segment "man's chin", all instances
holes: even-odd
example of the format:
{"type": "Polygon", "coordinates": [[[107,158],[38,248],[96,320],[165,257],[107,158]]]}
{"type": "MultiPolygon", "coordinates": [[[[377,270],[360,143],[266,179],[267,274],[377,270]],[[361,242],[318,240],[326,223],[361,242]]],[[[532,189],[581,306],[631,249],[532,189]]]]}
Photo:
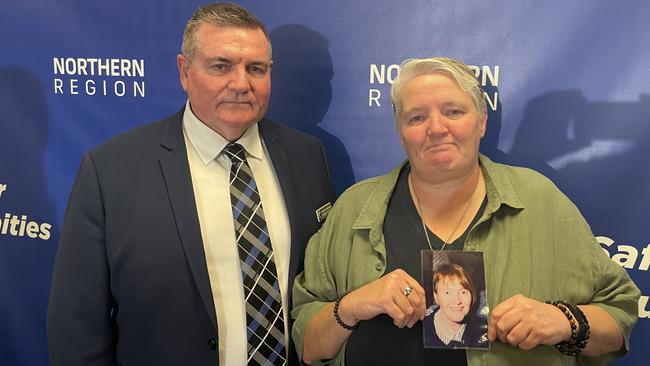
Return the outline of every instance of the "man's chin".
{"type": "Polygon", "coordinates": [[[246,130],[260,120],[257,118],[239,118],[237,119],[220,119],[219,123],[223,128],[231,130],[241,130],[243,134],[246,130]]]}
{"type": "Polygon", "coordinates": [[[252,107],[251,103],[247,102],[224,102],[220,103],[219,108],[234,109],[248,109],[248,110],[252,109],[252,107]]]}

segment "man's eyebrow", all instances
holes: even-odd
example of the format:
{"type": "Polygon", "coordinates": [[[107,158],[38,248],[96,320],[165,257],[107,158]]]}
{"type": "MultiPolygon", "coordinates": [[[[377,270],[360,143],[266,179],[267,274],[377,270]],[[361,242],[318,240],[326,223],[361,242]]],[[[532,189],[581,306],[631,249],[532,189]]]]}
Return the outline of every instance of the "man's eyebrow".
{"type": "Polygon", "coordinates": [[[231,61],[229,58],[222,56],[214,56],[216,57],[212,57],[206,58],[206,62],[211,62],[218,61],[231,63],[231,61]]]}
{"type": "MultiPolygon", "coordinates": [[[[220,62],[233,63],[233,60],[227,57],[223,56],[216,56],[212,57],[209,57],[204,60],[208,63],[217,61],[220,62]]],[[[270,63],[270,61],[259,60],[255,60],[247,64],[249,65],[262,66],[268,66],[270,63]]]]}
{"type": "Polygon", "coordinates": [[[257,60],[249,63],[249,65],[262,66],[267,66],[271,63],[269,61],[257,60]]]}

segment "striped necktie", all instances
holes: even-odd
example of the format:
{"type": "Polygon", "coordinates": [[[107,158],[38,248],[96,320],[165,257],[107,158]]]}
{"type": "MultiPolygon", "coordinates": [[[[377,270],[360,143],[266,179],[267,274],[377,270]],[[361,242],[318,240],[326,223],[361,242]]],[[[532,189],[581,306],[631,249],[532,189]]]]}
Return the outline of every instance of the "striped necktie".
{"type": "Polygon", "coordinates": [[[230,174],[230,194],[236,237],[242,272],[246,310],[248,353],[248,365],[285,365],[286,361],[284,317],[282,307],[281,296],[273,252],[259,192],[251,170],[246,159],[244,149],[239,143],[230,143],[223,149],[232,162],[230,174]]]}

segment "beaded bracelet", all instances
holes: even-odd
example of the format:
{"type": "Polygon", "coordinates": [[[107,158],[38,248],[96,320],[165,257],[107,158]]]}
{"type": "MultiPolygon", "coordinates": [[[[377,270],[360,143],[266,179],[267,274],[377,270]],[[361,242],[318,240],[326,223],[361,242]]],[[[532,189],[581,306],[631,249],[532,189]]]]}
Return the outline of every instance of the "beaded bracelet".
{"type": "Polygon", "coordinates": [[[338,311],[339,306],[343,296],[336,299],[333,310],[334,317],[337,322],[340,326],[346,330],[351,331],[352,331],[356,330],[359,326],[359,322],[352,326],[350,326],[344,323],[340,318],[338,311]]]}
{"type": "Polygon", "coordinates": [[[583,311],[577,306],[571,303],[563,302],[564,305],[569,308],[571,312],[580,326],[579,331],[577,337],[579,341],[584,340],[585,347],[589,338],[590,332],[590,327],[587,319],[583,311]]]}
{"type": "Polygon", "coordinates": [[[563,341],[555,345],[558,350],[563,353],[570,356],[576,356],[585,348],[589,338],[590,332],[589,324],[585,315],[580,308],[573,304],[562,300],[554,300],[552,301],[546,301],[547,304],[553,305],[560,309],[569,321],[571,328],[571,337],[568,341],[563,341]],[[578,332],[578,325],[580,326],[578,332]]]}

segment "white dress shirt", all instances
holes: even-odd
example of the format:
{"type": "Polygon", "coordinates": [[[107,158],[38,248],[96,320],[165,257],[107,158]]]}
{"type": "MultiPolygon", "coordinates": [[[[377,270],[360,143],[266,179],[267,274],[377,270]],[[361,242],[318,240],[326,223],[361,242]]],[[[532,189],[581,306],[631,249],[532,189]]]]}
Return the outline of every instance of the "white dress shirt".
{"type": "MultiPolygon", "coordinates": [[[[228,144],[227,140],[199,120],[192,112],[188,101],[183,118],[183,127],[196,204],[218,324],[219,361],[221,365],[247,365],[246,317],[240,261],[235,236],[230,197],[229,176],[232,163],[222,150],[228,144]]],[[[288,319],[290,308],[287,302],[291,284],[287,284],[290,255],[290,229],[288,216],[281,189],[267,150],[255,123],[236,141],[245,148],[247,160],[255,178],[260,194],[274,254],[282,298],[285,328],[285,343],[288,347],[289,338],[288,319]]]]}

